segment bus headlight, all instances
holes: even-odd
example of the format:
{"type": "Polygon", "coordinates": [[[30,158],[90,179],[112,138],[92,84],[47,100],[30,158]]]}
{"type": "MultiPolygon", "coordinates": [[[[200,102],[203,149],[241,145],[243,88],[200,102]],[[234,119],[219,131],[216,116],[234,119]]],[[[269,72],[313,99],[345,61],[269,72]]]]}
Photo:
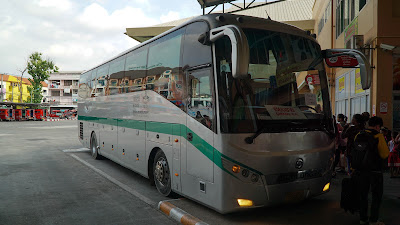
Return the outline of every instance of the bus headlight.
{"type": "Polygon", "coordinates": [[[330,183],[328,183],[324,186],[323,191],[323,192],[328,191],[330,187],[330,183]]]}
{"type": "Polygon", "coordinates": [[[237,199],[237,201],[240,207],[248,207],[253,206],[253,202],[252,200],[244,199],[237,199]]]}

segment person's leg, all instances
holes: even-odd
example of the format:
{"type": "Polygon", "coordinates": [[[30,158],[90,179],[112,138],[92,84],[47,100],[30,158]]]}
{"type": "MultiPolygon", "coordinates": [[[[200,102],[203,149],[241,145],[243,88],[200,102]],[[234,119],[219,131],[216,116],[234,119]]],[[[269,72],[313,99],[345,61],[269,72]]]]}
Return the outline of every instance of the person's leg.
{"type": "Polygon", "coordinates": [[[379,217],[379,213],[383,192],[383,174],[381,173],[372,173],[371,178],[371,188],[372,196],[371,213],[370,222],[377,222],[377,221],[379,217]]]}
{"type": "Polygon", "coordinates": [[[357,175],[357,177],[358,186],[360,201],[360,220],[363,221],[368,221],[368,196],[370,185],[370,178],[368,173],[361,173],[357,175]]]}

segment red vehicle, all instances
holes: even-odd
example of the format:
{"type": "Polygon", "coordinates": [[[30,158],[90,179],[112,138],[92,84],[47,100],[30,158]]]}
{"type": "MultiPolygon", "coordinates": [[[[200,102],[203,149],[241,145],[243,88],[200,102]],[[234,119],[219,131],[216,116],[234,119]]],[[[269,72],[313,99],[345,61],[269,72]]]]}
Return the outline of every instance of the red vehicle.
{"type": "Polygon", "coordinates": [[[14,111],[13,109],[0,109],[0,118],[2,121],[7,120],[5,121],[10,121],[15,120],[15,116],[14,111]]]}
{"type": "Polygon", "coordinates": [[[24,110],[20,109],[14,109],[15,119],[17,121],[21,121],[23,117],[23,113],[21,112],[24,110]]]}
{"type": "Polygon", "coordinates": [[[35,110],[33,109],[26,109],[25,112],[25,119],[28,120],[34,120],[35,118],[35,110]]]}
{"type": "Polygon", "coordinates": [[[37,109],[33,110],[35,111],[35,120],[43,120],[45,118],[44,114],[44,110],[42,109],[37,109]]]}

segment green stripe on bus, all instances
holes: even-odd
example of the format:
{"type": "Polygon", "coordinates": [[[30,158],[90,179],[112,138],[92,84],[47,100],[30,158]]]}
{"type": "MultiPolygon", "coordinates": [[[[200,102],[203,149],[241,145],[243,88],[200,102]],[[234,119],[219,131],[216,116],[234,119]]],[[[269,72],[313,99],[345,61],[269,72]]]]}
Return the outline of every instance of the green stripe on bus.
{"type": "Polygon", "coordinates": [[[225,155],[220,152],[199,136],[191,130],[182,124],[176,124],[159,122],[147,121],[142,121],[127,119],[115,119],[95,117],[83,116],[78,116],[78,120],[80,120],[92,122],[96,122],[104,124],[119,126],[128,128],[144,130],[145,131],[155,132],[173,135],[180,136],[187,140],[186,134],[190,132],[193,134],[193,138],[190,142],[193,146],[201,152],[216,165],[224,171],[235,177],[231,172],[227,170],[223,167],[221,157],[225,158],[243,167],[261,175],[262,173],[239,162],[225,155]]]}

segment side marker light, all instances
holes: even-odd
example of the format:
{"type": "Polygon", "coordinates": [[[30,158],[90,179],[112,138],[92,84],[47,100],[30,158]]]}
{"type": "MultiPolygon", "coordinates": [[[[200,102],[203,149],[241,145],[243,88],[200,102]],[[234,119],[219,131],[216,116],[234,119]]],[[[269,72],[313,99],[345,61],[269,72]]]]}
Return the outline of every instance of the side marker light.
{"type": "Polygon", "coordinates": [[[232,167],[232,171],[235,173],[239,173],[240,171],[240,166],[236,165],[233,165],[232,167]]]}
{"type": "Polygon", "coordinates": [[[323,191],[324,192],[326,191],[329,190],[330,186],[330,183],[328,183],[324,186],[323,191]]]}
{"type": "Polygon", "coordinates": [[[248,207],[253,206],[253,202],[252,200],[244,199],[237,199],[237,201],[240,207],[248,207]]]}

